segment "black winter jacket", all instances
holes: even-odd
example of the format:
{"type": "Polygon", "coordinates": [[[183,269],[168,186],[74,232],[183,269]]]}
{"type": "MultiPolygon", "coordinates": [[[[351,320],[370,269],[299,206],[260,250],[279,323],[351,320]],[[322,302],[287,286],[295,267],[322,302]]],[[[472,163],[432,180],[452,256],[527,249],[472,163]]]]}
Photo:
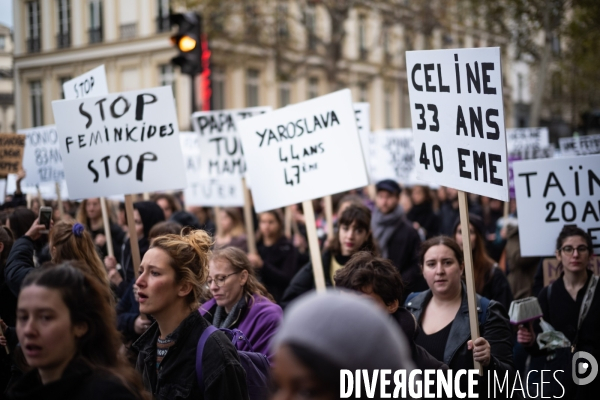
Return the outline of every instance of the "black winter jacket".
{"type": "Polygon", "coordinates": [[[283,296],[285,290],[294,276],[298,271],[300,267],[298,260],[298,251],[286,237],[282,236],[276,243],[271,246],[266,246],[262,240],[257,243],[257,250],[264,264],[259,272],[261,279],[265,286],[268,292],[272,295],[276,302],[280,302],[283,296]]]}
{"type": "Polygon", "coordinates": [[[98,371],[93,371],[85,362],[74,360],[66,368],[60,380],[43,385],[36,370],[31,371],[24,375],[6,394],[8,400],[92,400],[133,400],[141,398],[132,392],[115,376],[98,371]]]}
{"type": "Polygon", "coordinates": [[[199,338],[209,324],[195,309],[179,326],[171,335],[175,342],[162,361],[158,372],[156,364],[156,344],[160,333],[156,321],[131,347],[138,353],[136,369],[142,376],[144,387],[152,393],[156,400],[198,399],[217,400],[215,399],[244,400],[248,399],[248,395],[245,372],[240,363],[236,349],[226,335],[220,331],[212,334],[207,341],[204,350],[202,364],[204,383],[204,393],[200,392],[196,372],[196,354],[199,338]]]}
{"type": "Polygon", "coordinates": [[[5,268],[5,283],[14,295],[18,297],[21,285],[26,275],[34,269],[35,267],[33,259],[35,248],[34,242],[27,236],[23,236],[14,242],[13,246],[9,254],[5,268]]]}

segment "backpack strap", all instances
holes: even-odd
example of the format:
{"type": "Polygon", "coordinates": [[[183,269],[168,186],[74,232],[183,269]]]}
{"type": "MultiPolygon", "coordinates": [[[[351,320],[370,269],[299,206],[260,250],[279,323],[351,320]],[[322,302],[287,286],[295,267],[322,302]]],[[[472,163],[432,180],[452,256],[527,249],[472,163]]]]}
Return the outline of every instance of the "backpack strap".
{"type": "Polygon", "coordinates": [[[198,342],[196,354],[196,372],[198,383],[201,393],[204,393],[204,384],[203,377],[202,364],[203,350],[206,343],[211,334],[219,330],[211,324],[210,326],[206,328],[200,337],[198,342]]]}
{"type": "Polygon", "coordinates": [[[480,297],[479,301],[478,320],[480,325],[484,325],[487,319],[487,312],[490,302],[489,298],[484,297],[480,297]]]}

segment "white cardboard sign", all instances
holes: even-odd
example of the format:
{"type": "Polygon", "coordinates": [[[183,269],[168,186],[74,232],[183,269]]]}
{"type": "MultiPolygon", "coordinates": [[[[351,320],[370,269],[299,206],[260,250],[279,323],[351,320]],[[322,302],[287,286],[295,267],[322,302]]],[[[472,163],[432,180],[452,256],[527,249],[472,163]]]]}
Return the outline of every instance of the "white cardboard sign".
{"type": "Polygon", "coordinates": [[[238,122],[248,167],[247,173],[252,183],[252,193],[256,212],[261,212],[368,185],[368,179],[362,152],[350,90],[346,89],[277,110],[269,113],[238,122]]]}
{"type": "Polygon", "coordinates": [[[549,138],[549,133],[548,128],[544,127],[538,128],[506,128],[507,146],[508,155],[517,156],[522,159],[548,158],[546,153],[550,147],[549,138]]]}
{"type": "Polygon", "coordinates": [[[26,135],[26,139],[23,160],[23,167],[27,174],[22,184],[25,186],[33,186],[46,183],[60,182],[64,180],[64,169],[62,159],[60,152],[58,136],[55,125],[49,125],[30,129],[19,130],[18,133],[26,135]]]}
{"type": "Polygon", "coordinates": [[[600,154],[600,133],[595,135],[579,136],[575,137],[561,138],[559,140],[559,145],[562,156],[587,155],[592,154],[600,154]]]}
{"type": "Polygon", "coordinates": [[[186,187],[185,172],[180,144],[176,112],[171,86],[111,94],[100,97],[58,101],[52,103],[69,191],[72,198],[85,198],[168,190],[182,189],[186,187]]]}
{"type": "Polygon", "coordinates": [[[508,166],[503,106],[500,48],[490,48],[413,51],[406,52],[406,59],[417,174],[418,179],[501,200],[508,201],[508,166]]]}
{"type": "Polygon", "coordinates": [[[73,100],[87,97],[104,96],[108,94],[108,88],[104,64],[68,81],[63,84],[63,89],[66,100],[73,100]]]}
{"type": "Polygon", "coordinates": [[[413,145],[413,135],[411,129],[398,129],[396,130],[387,130],[377,131],[372,134],[370,153],[370,176],[373,181],[376,182],[386,179],[391,179],[403,184],[411,184],[415,183],[415,153],[413,145]]]}
{"type": "MultiPolygon", "coordinates": [[[[370,104],[366,102],[362,102],[353,104],[356,117],[357,128],[359,133],[364,160],[367,167],[367,171],[370,171],[370,136],[371,132],[370,123],[370,104]]],[[[373,181],[372,177],[369,178],[373,181]]]]}
{"type": "Polygon", "coordinates": [[[518,161],[513,164],[519,223],[521,256],[549,256],[554,254],[556,239],[564,225],[575,224],[589,233],[593,240],[595,254],[600,251],[600,155],[592,155],[567,158],[561,158],[518,161]]]}
{"type": "Polygon", "coordinates": [[[200,148],[200,135],[195,132],[180,132],[180,138],[182,151],[186,170],[187,186],[184,192],[185,196],[185,204],[193,206],[217,206],[230,207],[243,206],[244,200],[240,178],[209,178],[203,177],[202,170],[202,160],[200,148]]]}

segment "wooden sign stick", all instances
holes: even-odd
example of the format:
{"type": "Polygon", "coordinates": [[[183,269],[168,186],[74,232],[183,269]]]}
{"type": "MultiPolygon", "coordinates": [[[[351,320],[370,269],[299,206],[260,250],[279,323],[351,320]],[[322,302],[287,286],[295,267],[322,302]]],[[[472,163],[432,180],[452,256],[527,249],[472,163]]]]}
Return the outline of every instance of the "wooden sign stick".
{"type": "Polygon", "coordinates": [[[505,220],[508,218],[509,214],[510,199],[508,202],[504,202],[504,214],[503,216],[505,220]]]}
{"type": "Polygon", "coordinates": [[[220,214],[221,208],[218,206],[214,206],[213,208],[215,219],[215,237],[221,233],[222,232],[221,227],[220,214]]]}
{"type": "Polygon", "coordinates": [[[27,193],[26,196],[27,209],[31,209],[32,203],[32,197],[33,197],[31,193],[27,193]]]}
{"type": "Polygon", "coordinates": [[[284,233],[287,238],[290,239],[292,238],[292,221],[293,215],[291,206],[287,206],[286,208],[285,206],[284,225],[284,233]]]}
{"type": "Polygon", "coordinates": [[[329,195],[324,197],[325,208],[326,228],[327,238],[329,239],[333,238],[334,234],[333,211],[332,197],[333,196],[329,195]]]}
{"type": "Polygon", "coordinates": [[[36,185],[38,200],[40,204],[40,207],[46,206],[45,205],[41,191],[39,187],[39,185],[36,185]]]}
{"type": "MultiPolygon", "coordinates": [[[[133,200],[132,195],[125,195],[125,204],[128,227],[129,234],[134,274],[136,281],[138,277],[138,269],[141,263],[139,245],[137,236],[135,223],[134,214],[133,200]]],[[[123,268],[127,268],[124,265],[123,268]]]]}
{"type": "Polygon", "coordinates": [[[57,205],[59,212],[59,213],[61,220],[63,219],[64,215],[64,208],[61,195],[60,184],[59,182],[55,182],[55,189],[57,197],[57,205]]]}
{"type": "Polygon", "coordinates": [[[322,292],[326,290],[325,280],[324,275],[320,250],[317,234],[315,217],[312,200],[307,200],[302,203],[305,219],[309,248],[312,264],[314,280],[315,280],[315,285],[317,292],[322,292]]]}
{"type": "MultiPolygon", "coordinates": [[[[460,220],[462,235],[466,283],[469,317],[471,336],[471,340],[474,341],[479,337],[479,328],[474,274],[472,251],[470,240],[470,227],[468,207],[467,197],[467,193],[459,190],[458,193],[460,220]]],[[[479,362],[474,360],[474,368],[478,370],[480,375],[483,375],[483,368],[479,362]]]]}
{"type": "Polygon", "coordinates": [[[110,227],[110,222],[108,210],[105,197],[101,197],[100,199],[104,229],[108,254],[109,256],[114,257],[114,250],[113,246],[112,235],[110,227]]]}
{"type": "Polygon", "coordinates": [[[244,215],[246,230],[247,238],[247,242],[248,252],[251,254],[258,254],[257,252],[255,235],[253,219],[251,199],[250,192],[247,186],[245,178],[242,178],[242,182],[244,197],[244,215]]]}

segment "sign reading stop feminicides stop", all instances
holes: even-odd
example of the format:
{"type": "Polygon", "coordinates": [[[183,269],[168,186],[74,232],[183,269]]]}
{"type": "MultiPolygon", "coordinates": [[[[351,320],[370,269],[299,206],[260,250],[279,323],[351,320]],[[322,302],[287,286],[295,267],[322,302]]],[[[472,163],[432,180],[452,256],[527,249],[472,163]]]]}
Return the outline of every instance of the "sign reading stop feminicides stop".
{"type": "MultiPolygon", "coordinates": [[[[456,49],[406,52],[406,60],[415,151],[417,179],[459,189],[459,200],[471,334],[473,340],[479,337],[479,328],[477,320],[476,302],[466,192],[482,195],[505,201],[509,200],[508,161],[503,106],[500,48],[482,48],[478,49],[456,49]]],[[[483,373],[481,366],[474,360],[475,368],[483,373]]]]}

